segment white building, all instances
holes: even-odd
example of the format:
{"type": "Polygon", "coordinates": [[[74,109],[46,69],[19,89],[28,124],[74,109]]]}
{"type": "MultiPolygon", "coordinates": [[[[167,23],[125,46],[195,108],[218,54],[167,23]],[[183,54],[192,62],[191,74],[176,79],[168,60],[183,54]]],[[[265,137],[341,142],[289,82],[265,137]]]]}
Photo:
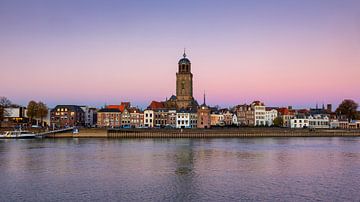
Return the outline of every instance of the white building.
{"type": "Polygon", "coordinates": [[[274,119],[276,119],[278,115],[278,111],[277,110],[272,108],[272,109],[270,108],[268,109],[266,109],[265,114],[265,125],[270,126],[274,125],[273,124],[274,119]]]}
{"type": "Polygon", "coordinates": [[[233,125],[239,126],[237,125],[239,125],[238,120],[236,113],[234,115],[233,113],[232,120],[233,125]]]}
{"type": "Polygon", "coordinates": [[[309,116],[309,128],[330,128],[330,122],[329,117],[325,116],[317,115],[313,116],[309,116]]]}
{"type": "Polygon", "coordinates": [[[144,126],[148,128],[150,128],[154,127],[154,111],[152,110],[145,110],[144,113],[144,126]]]}
{"type": "Polygon", "coordinates": [[[290,119],[290,128],[308,128],[309,126],[309,119],[306,117],[292,117],[294,118],[290,119]]]}
{"type": "Polygon", "coordinates": [[[264,103],[263,103],[259,101],[254,101],[251,105],[254,111],[255,121],[254,119],[255,126],[265,126],[266,124],[266,109],[264,103]]]}
{"type": "Polygon", "coordinates": [[[181,111],[177,112],[176,117],[176,128],[190,128],[191,126],[190,117],[190,113],[188,111],[184,110],[179,110],[181,111]]]}
{"type": "Polygon", "coordinates": [[[335,129],[340,128],[340,121],[336,119],[332,119],[334,120],[330,120],[330,128],[335,129]]]}

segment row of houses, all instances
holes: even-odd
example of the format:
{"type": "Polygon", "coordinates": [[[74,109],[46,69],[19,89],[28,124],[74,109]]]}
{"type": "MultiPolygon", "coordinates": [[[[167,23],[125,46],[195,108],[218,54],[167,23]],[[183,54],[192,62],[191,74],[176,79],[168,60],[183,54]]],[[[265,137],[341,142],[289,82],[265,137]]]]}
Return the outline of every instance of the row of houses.
{"type": "MultiPolygon", "coordinates": [[[[291,128],[336,128],[353,129],[360,128],[360,120],[347,120],[346,117],[339,117],[333,112],[330,104],[321,108],[317,107],[308,109],[292,109],[292,107],[267,107],[263,102],[255,101],[250,104],[244,104],[222,109],[207,106],[204,98],[204,104],[192,109],[182,109],[178,110],[169,108],[162,103],[154,101],[144,110],[131,106],[131,102],[123,102],[119,105],[107,105],[100,109],[86,106],[68,105],[58,105],[54,108],[49,110],[48,117],[44,119],[46,125],[55,128],[78,126],[108,128],[200,128],[223,127],[243,127],[276,126],[291,128]],[[277,118],[278,123],[274,123],[277,118]]],[[[5,120],[17,124],[27,122],[26,107],[13,107],[7,109],[8,114],[5,120]]]]}
{"type": "Polygon", "coordinates": [[[194,109],[181,109],[179,110],[168,108],[161,102],[154,101],[143,111],[133,107],[130,107],[130,103],[121,103],[121,105],[110,105],[100,109],[97,113],[97,127],[110,127],[115,128],[119,127],[126,128],[166,128],[200,128],[223,127],[250,126],[272,126],[274,119],[278,117],[278,112],[276,108],[265,107],[264,102],[256,101],[249,105],[239,105],[231,109],[226,108],[222,109],[207,106],[205,103],[194,109]]]}

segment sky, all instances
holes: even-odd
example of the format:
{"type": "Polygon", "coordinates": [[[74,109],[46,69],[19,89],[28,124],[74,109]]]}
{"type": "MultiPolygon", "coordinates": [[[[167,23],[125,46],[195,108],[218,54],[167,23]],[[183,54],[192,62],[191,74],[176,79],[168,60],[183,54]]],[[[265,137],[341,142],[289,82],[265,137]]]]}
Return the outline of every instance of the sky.
{"type": "Polygon", "coordinates": [[[117,104],[123,101],[131,101],[134,106],[146,107],[152,100],[163,100],[175,93],[175,83],[178,60],[182,58],[184,47],[192,65],[194,96],[201,104],[204,91],[206,95],[207,104],[226,107],[261,100],[268,106],[313,107],[317,104],[330,103],[337,106],[344,98],[351,98],[360,103],[360,0],[212,0],[139,0],[135,1],[107,0],[0,0],[0,96],[5,96],[15,103],[26,105],[31,100],[43,101],[52,107],[58,104],[76,104],[96,106],[107,104],[117,104]]]}

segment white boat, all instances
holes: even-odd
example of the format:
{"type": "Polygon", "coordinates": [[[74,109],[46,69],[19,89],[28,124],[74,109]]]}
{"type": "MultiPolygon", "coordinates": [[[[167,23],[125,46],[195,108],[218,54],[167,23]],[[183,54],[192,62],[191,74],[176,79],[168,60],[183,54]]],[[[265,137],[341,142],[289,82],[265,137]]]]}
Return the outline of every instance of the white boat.
{"type": "Polygon", "coordinates": [[[0,139],[21,139],[34,138],[37,136],[33,133],[28,131],[8,131],[6,132],[4,133],[6,134],[2,134],[0,135],[0,139]]]}

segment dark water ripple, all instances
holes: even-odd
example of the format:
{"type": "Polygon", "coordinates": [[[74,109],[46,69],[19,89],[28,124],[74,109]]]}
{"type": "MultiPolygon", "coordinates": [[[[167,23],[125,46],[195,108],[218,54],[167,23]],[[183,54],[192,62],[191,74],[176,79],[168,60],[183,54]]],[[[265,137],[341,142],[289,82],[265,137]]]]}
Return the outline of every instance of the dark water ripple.
{"type": "Polygon", "coordinates": [[[0,140],[0,201],[360,201],[360,138],[260,138],[238,139],[144,139],[130,140],[108,139],[55,139],[33,140],[0,140]]]}

